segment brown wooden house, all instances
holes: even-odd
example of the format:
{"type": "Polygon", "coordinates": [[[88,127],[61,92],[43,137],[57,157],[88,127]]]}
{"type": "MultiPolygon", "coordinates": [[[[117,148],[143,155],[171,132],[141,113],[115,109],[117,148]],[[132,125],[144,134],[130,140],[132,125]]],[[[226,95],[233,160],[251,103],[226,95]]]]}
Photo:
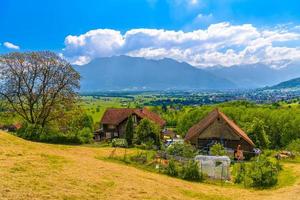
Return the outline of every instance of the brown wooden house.
{"type": "Polygon", "coordinates": [[[165,120],[161,119],[159,115],[150,111],[146,108],[141,109],[123,108],[111,108],[106,110],[100,122],[100,130],[96,131],[94,135],[94,139],[97,141],[101,140],[105,140],[115,138],[120,138],[124,137],[126,125],[128,119],[131,115],[133,117],[133,121],[136,126],[139,122],[139,121],[145,118],[149,119],[150,120],[158,125],[162,128],[164,127],[166,123],[165,120]]]}
{"type": "Polygon", "coordinates": [[[244,151],[252,151],[255,146],[253,142],[244,131],[240,128],[231,120],[223,113],[219,109],[215,109],[211,112],[203,119],[198,123],[191,127],[185,137],[185,141],[189,142],[193,145],[200,149],[205,150],[209,150],[210,146],[217,142],[221,143],[224,147],[235,150],[239,144],[244,151]]]}

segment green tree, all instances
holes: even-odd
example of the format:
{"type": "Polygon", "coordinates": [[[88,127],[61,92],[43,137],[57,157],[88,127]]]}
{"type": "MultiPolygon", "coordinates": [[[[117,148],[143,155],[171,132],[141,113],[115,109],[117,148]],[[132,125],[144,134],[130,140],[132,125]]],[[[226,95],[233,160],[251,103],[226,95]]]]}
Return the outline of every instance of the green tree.
{"type": "Polygon", "coordinates": [[[178,176],[178,169],[174,160],[175,159],[171,159],[170,161],[169,159],[169,162],[165,170],[165,172],[169,175],[174,177],[178,176]]]}
{"type": "Polygon", "coordinates": [[[220,156],[226,155],[227,152],[226,151],[223,145],[219,143],[217,143],[213,145],[210,149],[210,153],[211,155],[220,156]]]}
{"type": "Polygon", "coordinates": [[[3,98],[13,111],[19,115],[24,121],[30,124],[44,127],[51,122],[63,118],[65,111],[72,108],[72,105],[75,105],[79,84],[80,76],[68,62],[52,52],[29,52],[25,53],[12,53],[0,56],[0,98],[3,98]]]}
{"type": "Polygon", "coordinates": [[[137,143],[142,144],[140,143],[145,143],[151,141],[153,141],[155,145],[160,146],[160,131],[161,133],[160,127],[149,120],[147,119],[142,119],[137,127],[136,126],[137,143]]]}
{"type": "Polygon", "coordinates": [[[82,128],[89,128],[92,132],[94,128],[94,122],[92,116],[85,113],[81,116],[81,124],[82,128]]]}
{"type": "Polygon", "coordinates": [[[266,126],[263,120],[256,118],[254,118],[254,119],[251,126],[249,131],[249,135],[253,138],[254,138],[255,144],[259,147],[264,148],[268,148],[270,143],[268,135],[267,135],[265,130],[266,126]]]}
{"type": "Polygon", "coordinates": [[[133,121],[132,116],[130,116],[127,121],[125,129],[125,138],[127,141],[128,145],[132,145],[132,143],[134,132],[134,125],[133,121]]]}

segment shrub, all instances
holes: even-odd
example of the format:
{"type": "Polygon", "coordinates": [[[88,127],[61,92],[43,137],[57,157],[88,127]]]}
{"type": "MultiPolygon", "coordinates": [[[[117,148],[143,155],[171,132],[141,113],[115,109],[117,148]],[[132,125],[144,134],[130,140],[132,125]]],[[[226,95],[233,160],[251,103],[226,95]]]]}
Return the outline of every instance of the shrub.
{"type": "Polygon", "coordinates": [[[227,154],[227,153],[223,145],[219,143],[217,143],[213,145],[210,149],[210,154],[212,155],[219,156],[223,156],[227,154]]]}
{"type": "Polygon", "coordinates": [[[264,154],[261,155],[253,159],[252,162],[245,164],[247,163],[239,163],[234,165],[233,170],[234,182],[236,183],[240,183],[244,182],[245,186],[249,186],[259,188],[265,188],[273,186],[277,183],[279,171],[281,170],[281,167],[276,159],[269,157],[264,154]]]}
{"type": "Polygon", "coordinates": [[[167,153],[171,155],[184,157],[188,158],[192,158],[197,155],[197,151],[194,146],[191,145],[186,143],[180,143],[176,142],[178,143],[172,143],[167,149],[167,153]]]}
{"type": "Polygon", "coordinates": [[[93,135],[90,129],[88,128],[83,128],[83,129],[76,132],[71,132],[69,131],[64,133],[60,132],[50,132],[41,134],[38,141],[45,142],[61,144],[82,144],[89,143],[93,141],[93,135]]]}
{"type": "Polygon", "coordinates": [[[22,127],[17,131],[17,136],[21,137],[25,139],[32,140],[38,140],[40,139],[40,135],[45,133],[47,128],[44,128],[38,125],[28,124],[29,123],[24,123],[22,127]]]}
{"type": "Polygon", "coordinates": [[[190,160],[190,161],[183,165],[181,172],[181,177],[186,180],[195,181],[200,181],[202,180],[201,175],[199,171],[199,167],[197,162],[192,160],[190,160]]]}
{"type": "Polygon", "coordinates": [[[237,163],[233,165],[232,176],[233,174],[233,179],[234,183],[240,184],[241,183],[245,181],[246,173],[246,167],[245,163],[237,163]]]}
{"type": "Polygon", "coordinates": [[[49,132],[48,133],[44,133],[40,135],[39,140],[39,141],[44,142],[60,144],[80,144],[80,140],[76,137],[74,133],[69,133],[53,132],[54,133],[49,132]]]}
{"type": "Polygon", "coordinates": [[[150,140],[146,142],[145,145],[145,149],[149,150],[153,149],[157,150],[158,148],[158,146],[156,146],[153,140],[150,140]]]}
{"type": "Polygon", "coordinates": [[[126,139],[120,138],[114,138],[112,141],[112,146],[115,147],[122,147],[127,148],[128,147],[128,143],[127,143],[126,139]]]}
{"type": "Polygon", "coordinates": [[[86,127],[81,130],[77,132],[76,136],[79,140],[80,145],[81,144],[90,143],[93,141],[93,134],[90,128],[86,127]]]}
{"type": "Polygon", "coordinates": [[[293,152],[297,152],[300,153],[300,139],[295,139],[297,140],[293,140],[292,143],[291,141],[287,147],[288,150],[293,152]]]}
{"type": "Polygon", "coordinates": [[[265,155],[261,155],[257,157],[251,162],[246,164],[247,163],[238,163],[234,165],[233,170],[234,182],[236,183],[240,183],[244,182],[245,186],[248,186],[260,188],[265,188],[273,186],[277,183],[279,171],[281,170],[281,167],[276,159],[268,157],[265,155]]]}
{"type": "Polygon", "coordinates": [[[145,164],[146,163],[148,159],[147,158],[147,154],[143,153],[137,153],[139,154],[130,157],[130,160],[141,164],[145,164]]]}
{"type": "Polygon", "coordinates": [[[25,139],[43,142],[67,144],[80,144],[89,143],[93,141],[93,136],[92,131],[88,128],[84,128],[80,130],[76,130],[76,129],[72,131],[61,132],[55,125],[51,126],[42,127],[37,125],[28,124],[24,124],[21,129],[17,130],[17,135],[25,139]]]}
{"type": "Polygon", "coordinates": [[[169,162],[165,170],[165,173],[171,176],[176,177],[178,176],[178,170],[174,160],[172,159],[170,160],[169,161],[169,162]]]}
{"type": "Polygon", "coordinates": [[[80,110],[75,109],[71,111],[66,112],[66,116],[65,118],[48,123],[43,127],[39,125],[27,123],[24,123],[21,128],[17,131],[17,135],[25,139],[37,141],[53,143],[72,144],[80,144],[89,143],[93,141],[93,118],[80,110]]]}
{"type": "Polygon", "coordinates": [[[250,163],[249,168],[249,172],[248,170],[249,177],[252,181],[252,182],[251,186],[256,187],[270,187],[276,184],[278,179],[278,174],[281,167],[277,161],[264,155],[259,155],[254,162],[250,163]]]}

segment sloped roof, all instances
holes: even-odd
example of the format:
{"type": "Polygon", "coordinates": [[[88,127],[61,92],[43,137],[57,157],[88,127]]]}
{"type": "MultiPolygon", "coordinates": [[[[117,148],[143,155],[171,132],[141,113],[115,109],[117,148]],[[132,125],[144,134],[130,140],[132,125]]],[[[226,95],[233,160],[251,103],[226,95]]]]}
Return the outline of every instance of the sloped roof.
{"type": "Polygon", "coordinates": [[[185,137],[185,140],[189,140],[201,133],[218,118],[222,118],[234,132],[236,134],[250,144],[250,145],[255,146],[255,145],[253,142],[243,130],[231,120],[223,113],[217,108],[211,112],[203,119],[198,123],[191,127],[185,137]]]}
{"type": "Polygon", "coordinates": [[[116,125],[120,123],[130,116],[130,115],[135,114],[142,118],[146,118],[152,121],[160,126],[164,126],[166,122],[164,121],[166,120],[161,119],[160,116],[155,113],[152,112],[145,108],[141,109],[123,108],[110,108],[106,110],[102,118],[100,123],[105,124],[109,124],[116,125]]]}
{"type": "Polygon", "coordinates": [[[144,109],[135,109],[134,112],[139,116],[142,118],[146,118],[156,123],[160,126],[162,127],[163,126],[166,124],[166,121],[164,120],[157,114],[148,110],[147,108],[142,108],[144,109]]]}
{"type": "Polygon", "coordinates": [[[134,113],[134,109],[128,108],[110,108],[106,110],[102,118],[100,123],[103,124],[109,124],[116,125],[120,123],[127,118],[132,114],[134,113]]]}

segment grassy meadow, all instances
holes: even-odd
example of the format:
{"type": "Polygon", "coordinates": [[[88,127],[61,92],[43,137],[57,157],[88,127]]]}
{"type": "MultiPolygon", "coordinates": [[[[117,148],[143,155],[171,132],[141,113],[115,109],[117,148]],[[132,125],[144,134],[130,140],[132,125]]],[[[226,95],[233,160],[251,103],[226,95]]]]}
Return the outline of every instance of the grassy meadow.
{"type": "MultiPolygon", "coordinates": [[[[4,132],[0,132],[0,199],[206,199],[210,200],[217,199],[269,199],[287,199],[294,200],[299,199],[300,189],[300,162],[291,163],[287,162],[283,163],[285,169],[291,171],[280,176],[278,186],[273,189],[265,190],[244,189],[244,188],[230,185],[222,186],[204,183],[194,183],[139,169],[129,165],[107,161],[113,149],[109,147],[98,148],[85,146],[56,145],[32,142],[24,140],[4,132]],[[291,173],[294,180],[288,182],[288,184],[282,184],[282,181],[291,180],[291,173]]],[[[122,155],[125,149],[117,149],[116,155],[122,155]]],[[[137,151],[133,148],[127,152],[130,153],[137,151]]]]}
{"type": "Polygon", "coordinates": [[[109,98],[111,97],[105,98],[99,98],[99,99],[91,97],[82,97],[81,102],[80,104],[87,113],[93,117],[94,122],[99,122],[104,113],[107,108],[115,108],[126,107],[130,106],[126,99],[120,98],[109,98]]]}
{"type": "Polygon", "coordinates": [[[85,109],[87,113],[93,117],[94,122],[99,122],[103,114],[107,108],[121,107],[121,105],[120,101],[116,100],[112,100],[108,99],[106,100],[100,99],[96,99],[89,97],[83,97],[82,100],[81,104],[84,109],[85,109]]]}

